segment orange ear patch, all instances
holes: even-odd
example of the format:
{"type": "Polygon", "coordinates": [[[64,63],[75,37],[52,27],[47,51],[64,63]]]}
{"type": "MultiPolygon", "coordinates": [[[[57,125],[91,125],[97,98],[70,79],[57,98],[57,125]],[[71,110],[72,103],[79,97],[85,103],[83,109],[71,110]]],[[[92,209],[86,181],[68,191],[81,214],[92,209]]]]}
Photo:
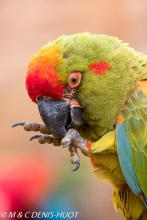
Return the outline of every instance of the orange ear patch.
{"type": "Polygon", "coordinates": [[[108,62],[104,61],[99,61],[101,62],[96,62],[89,65],[89,70],[95,71],[93,72],[97,75],[104,75],[107,71],[111,69],[111,66],[108,62]]]}

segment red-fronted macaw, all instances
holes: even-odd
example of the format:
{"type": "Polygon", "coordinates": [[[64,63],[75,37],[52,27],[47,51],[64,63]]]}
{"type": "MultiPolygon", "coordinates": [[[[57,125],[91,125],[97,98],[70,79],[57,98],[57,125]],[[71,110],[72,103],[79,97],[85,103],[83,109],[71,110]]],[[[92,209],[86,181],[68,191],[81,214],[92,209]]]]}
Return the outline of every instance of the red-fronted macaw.
{"type": "Polygon", "coordinates": [[[62,36],[42,47],[40,51],[33,56],[29,64],[26,77],[26,88],[32,101],[38,104],[39,109],[44,125],[40,125],[36,123],[17,122],[13,125],[23,125],[26,130],[39,131],[46,135],[35,135],[30,139],[38,138],[40,143],[52,143],[56,145],[68,146],[71,153],[71,162],[76,164],[75,170],[80,166],[77,148],[81,150],[83,154],[90,157],[93,165],[96,168],[95,173],[99,178],[108,179],[112,185],[114,189],[113,199],[115,208],[121,212],[126,220],[147,220],[147,56],[137,52],[121,41],[118,38],[104,35],[92,35],[88,33],[82,33],[69,36],[62,36]],[[48,135],[53,133],[53,137],[48,135]]]}

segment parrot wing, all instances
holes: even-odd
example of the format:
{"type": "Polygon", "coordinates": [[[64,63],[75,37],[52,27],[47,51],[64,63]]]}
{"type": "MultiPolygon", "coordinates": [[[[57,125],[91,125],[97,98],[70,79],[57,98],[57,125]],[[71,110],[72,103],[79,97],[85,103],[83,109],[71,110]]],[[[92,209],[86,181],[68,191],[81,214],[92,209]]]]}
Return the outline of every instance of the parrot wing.
{"type": "Polygon", "coordinates": [[[139,196],[143,201],[147,208],[147,80],[143,80],[138,82],[137,86],[131,94],[125,105],[123,110],[118,118],[116,128],[116,139],[119,159],[122,171],[127,183],[135,195],[139,196]]]}

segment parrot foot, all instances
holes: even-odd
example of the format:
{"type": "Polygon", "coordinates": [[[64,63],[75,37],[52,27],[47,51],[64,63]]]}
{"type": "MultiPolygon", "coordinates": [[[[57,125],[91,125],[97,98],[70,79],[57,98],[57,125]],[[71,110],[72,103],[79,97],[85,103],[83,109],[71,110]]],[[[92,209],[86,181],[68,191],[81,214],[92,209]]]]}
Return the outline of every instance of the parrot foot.
{"type": "Polygon", "coordinates": [[[79,135],[78,131],[77,131],[74,129],[69,129],[66,134],[64,138],[62,139],[61,143],[63,147],[71,146],[75,146],[73,147],[80,149],[82,153],[86,156],[88,156],[88,149],[86,145],[87,142],[79,135]]]}
{"type": "Polygon", "coordinates": [[[45,125],[36,123],[26,122],[20,121],[22,122],[17,122],[12,125],[12,127],[21,126],[19,125],[23,126],[24,130],[29,131],[38,131],[45,135],[34,135],[30,138],[30,142],[31,141],[35,139],[38,139],[38,141],[40,144],[44,144],[46,143],[55,145],[53,146],[58,146],[62,145],[63,149],[65,147],[69,147],[69,150],[71,158],[71,163],[76,165],[74,169],[72,169],[72,171],[76,171],[80,166],[80,158],[77,151],[77,148],[81,150],[82,153],[86,156],[88,156],[88,149],[86,145],[86,142],[79,134],[75,129],[69,129],[66,134],[64,138],[61,141],[61,139],[57,137],[51,136],[52,134],[48,128],[45,125]]]}
{"type": "Polygon", "coordinates": [[[71,171],[76,171],[80,166],[80,160],[77,150],[77,148],[81,150],[82,153],[86,156],[88,156],[88,149],[86,145],[86,142],[79,134],[75,129],[69,129],[66,134],[64,138],[62,139],[61,143],[63,148],[69,146],[69,149],[71,158],[71,162],[72,164],[76,164],[76,167],[71,171]]]}
{"type": "Polygon", "coordinates": [[[42,144],[48,143],[49,144],[53,144],[55,146],[61,146],[61,139],[60,138],[47,135],[33,135],[30,139],[31,142],[33,139],[38,139],[39,143],[42,144]]]}
{"type": "Polygon", "coordinates": [[[22,122],[17,122],[12,125],[12,127],[15,127],[20,125],[24,127],[24,130],[29,131],[36,131],[34,132],[38,131],[43,134],[45,134],[50,135],[51,133],[47,127],[45,125],[36,123],[26,122],[24,122],[20,121],[22,122]]]}

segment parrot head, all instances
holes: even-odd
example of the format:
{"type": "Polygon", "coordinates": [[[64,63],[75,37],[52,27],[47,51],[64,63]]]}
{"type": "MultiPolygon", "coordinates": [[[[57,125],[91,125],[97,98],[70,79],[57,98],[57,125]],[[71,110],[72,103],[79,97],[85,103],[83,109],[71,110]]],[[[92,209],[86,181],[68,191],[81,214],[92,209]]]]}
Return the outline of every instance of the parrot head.
{"type": "Polygon", "coordinates": [[[63,138],[69,128],[77,129],[81,135],[91,141],[95,141],[97,140],[108,131],[114,128],[118,114],[123,107],[129,93],[134,86],[134,81],[136,80],[133,68],[131,70],[130,61],[135,58],[134,51],[115,37],[111,37],[106,35],[92,35],[88,33],[82,33],[68,36],[62,36],[42,47],[40,51],[33,56],[29,64],[26,77],[26,87],[29,95],[33,102],[37,103],[39,108],[40,114],[46,126],[58,137],[63,138]]]}

